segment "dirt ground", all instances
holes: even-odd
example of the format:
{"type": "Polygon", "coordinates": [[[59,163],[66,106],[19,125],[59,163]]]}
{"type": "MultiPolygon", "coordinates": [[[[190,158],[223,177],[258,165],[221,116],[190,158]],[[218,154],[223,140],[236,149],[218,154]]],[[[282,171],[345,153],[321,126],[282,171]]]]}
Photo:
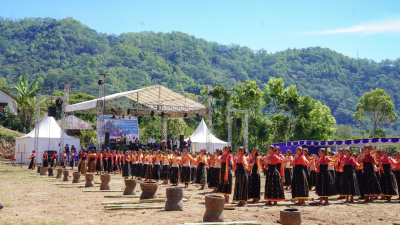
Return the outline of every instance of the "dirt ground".
{"type": "MultiPolygon", "coordinates": [[[[130,210],[107,210],[103,208],[102,202],[125,200],[121,198],[104,198],[105,195],[121,195],[122,192],[109,193],[91,192],[83,192],[84,188],[73,187],[63,188],[46,178],[40,177],[31,177],[37,175],[36,171],[27,170],[27,166],[13,166],[0,162],[0,202],[4,207],[0,212],[0,224],[158,224],[182,224],[186,222],[201,222],[205,210],[204,201],[204,196],[211,193],[210,188],[200,192],[199,186],[191,185],[185,192],[185,197],[189,199],[184,205],[184,211],[172,212],[167,212],[162,209],[130,210]]],[[[343,204],[343,200],[334,199],[329,206],[297,206],[302,212],[302,224],[392,224],[400,221],[400,202],[386,203],[380,200],[373,203],[365,204],[358,201],[354,204],[343,204]]],[[[288,200],[284,202],[280,202],[278,206],[265,206],[264,200],[261,203],[224,211],[226,222],[241,221],[258,221],[264,224],[278,224],[279,211],[288,207],[295,207],[292,201],[288,200]]],[[[111,189],[122,190],[124,185],[121,175],[112,175],[111,189]]],[[[165,196],[165,189],[171,185],[160,185],[158,193],[165,196]]],[[[291,199],[290,192],[286,192],[286,198],[291,199]]],[[[151,203],[147,205],[162,205],[165,203],[151,203]]],[[[317,198],[313,190],[310,198],[317,198]]],[[[100,182],[99,176],[96,176],[95,181],[100,182]]],[[[135,189],[140,193],[140,186],[135,189]]],[[[92,190],[100,189],[95,186],[92,190]]],[[[57,183],[62,182],[58,179],[57,183]]]]}

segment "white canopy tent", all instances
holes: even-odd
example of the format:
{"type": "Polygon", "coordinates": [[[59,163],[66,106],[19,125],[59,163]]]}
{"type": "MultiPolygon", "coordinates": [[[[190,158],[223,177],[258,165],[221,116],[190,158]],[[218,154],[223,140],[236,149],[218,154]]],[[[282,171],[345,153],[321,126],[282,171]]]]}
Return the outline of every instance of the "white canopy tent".
{"type": "MultiPolygon", "coordinates": [[[[192,150],[199,152],[202,148],[206,149],[207,141],[207,133],[209,133],[210,132],[206,124],[203,119],[202,119],[199,125],[195,131],[190,137],[190,138],[192,142],[192,150]]],[[[228,144],[228,143],[217,138],[213,135],[211,133],[211,139],[212,149],[211,153],[214,153],[216,149],[221,149],[228,144]]],[[[189,139],[188,137],[185,141],[187,142],[189,139]]]]}
{"type": "MultiPolygon", "coordinates": [[[[61,129],[53,117],[48,117],[47,114],[39,124],[39,137],[38,150],[36,153],[36,161],[41,162],[43,154],[45,150],[56,151],[60,155],[59,149],[60,149],[59,145],[60,141],[61,129]]],[[[35,129],[26,135],[16,139],[16,144],[15,157],[17,163],[23,163],[27,162],[33,150],[34,145],[35,133],[35,129]]],[[[80,139],[71,137],[64,133],[64,144],[69,144],[70,148],[73,144],[78,150],[80,146],[80,139]]]]}

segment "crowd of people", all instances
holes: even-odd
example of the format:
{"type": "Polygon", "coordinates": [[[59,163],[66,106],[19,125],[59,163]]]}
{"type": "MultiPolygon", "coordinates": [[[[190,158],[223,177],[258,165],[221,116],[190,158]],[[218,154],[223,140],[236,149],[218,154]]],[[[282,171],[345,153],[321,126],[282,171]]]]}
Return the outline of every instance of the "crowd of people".
{"type": "MultiPolygon", "coordinates": [[[[400,184],[400,152],[389,156],[389,151],[376,149],[371,152],[371,147],[367,145],[362,149],[361,153],[353,152],[349,149],[341,149],[335,154],[323,148],[319,149],[318,155],[310,155],[308,149],[299,146],[294,154],[289,150],[283,155],[280,148],[270,145],[266,154],[261,154],[257,148],[248,153],[243,147],[239,147],[236,153],[232,153],[230,147],[226,146],[221,150],[217,149],[214,154],[208,153],[203,149],[199,152],[193,153],[186,150],[144,151],[140,149],[136,151],[99,150],[79,153],[78,170],[83,174],[87,172],[100,174],[107,173],[121,174],[125,178],[133,178],[142,180],[153,180],[176,186],[183,182],[185,188],[194,183],[200,185],[202,190],[207,187],[225,196],[225,202],[228,204],[233,190],[233,202],[238,202],[238,206],[243,206],[249,203],[258,203],[261,199],[261,175],[264,174],[265,180],[264,199],[267,205],[274,205],[286,199],[285,190],[291,190],[291,199],[297,201],[295,205],[306,205],[305,200],[309,199],[310,191],[314,191],[319,197],[319,201],[315,204],[328,205],[330,197],[337,196],[346,203],[353,203],[356,196],[370,203],[380,197],[390,202],[393,196],[398,196],[400,184]]],[[[45,151],[43,158],[43,166],[56,166],[57,160],[57,154],[53,154],[50,160],[45,151]]],[[[68,158],[64,150],[60,166],[66,167],[68,158]]],[[[73,169],[75,152],[71,151],[70,165],[73,169]]],[[[34,162],[35,153],[33,152],[30,162],[34,162]]]]}

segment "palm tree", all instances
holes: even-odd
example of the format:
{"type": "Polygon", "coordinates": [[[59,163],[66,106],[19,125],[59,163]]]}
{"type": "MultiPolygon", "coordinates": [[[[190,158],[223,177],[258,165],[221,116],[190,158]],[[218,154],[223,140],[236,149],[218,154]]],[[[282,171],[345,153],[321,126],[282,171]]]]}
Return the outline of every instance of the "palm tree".
{"type": "Polygon", "coordinates": [[[35,110],[36,102],[36,95],[40,90],[41,92],[42,88],[38,89],[37,79],[34,80],[30,86],[28,82],[28,81],[29,80],[24,77],[26,76],[20,76],[18,82],[12,85],[12,89],[16,91],[16,97],[20,103],[19,108],[21,112],[21,119],[23,123],[25,128],[29,128],[31,125],[35,110]],[[29,113],[30,117],[27,117],[29,113]]]}

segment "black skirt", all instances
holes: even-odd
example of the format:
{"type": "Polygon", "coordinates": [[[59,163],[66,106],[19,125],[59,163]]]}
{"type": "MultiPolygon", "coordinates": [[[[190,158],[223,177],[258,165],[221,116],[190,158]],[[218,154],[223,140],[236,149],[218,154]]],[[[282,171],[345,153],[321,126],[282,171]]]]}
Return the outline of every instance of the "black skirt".
{"type": "Polygon", "coordinates": [[[189,183],[190,181],[190,177],[191,173],[190,168],[189,166],[184,166],[182,167],[182,171],[181,175],[182,173],[181,179],[182,183],[189,183]]]}
{"type": "Polygon", "coordinates": [[[292,188],[291,192],[292,194],[292,199],[295,200],[304,199],[308,199],[309,197],[309,187],[307,178],[305,170],[306,166],[302,165],[296,165],[293,169],[292,188]]]}
{"type": "Polygon", "coordinates": [[[285,199],[283,184],[282,185],[281,179],[280,172],[277,165],[273,165],[269,164],[268,167],[267,174],[268,172],[268,179],[266,179],[265,184],[264,200],[273,201],[284,201],[285,199]]]}
{"type": "Polygon", "coordinates": [[[109,169],[108,164],[108,160],[104,158],[103,159],[103,171],[108,172],[109,169]]]}
{"type": "Polygon", "coordinates": [[[96,171],[99,171],[97,172],[102,171],[101,159],[99,158],[97,158],[96,169],[96,171]]]}
{"type": "Polygon", "coordinates": [[[336,186],[331,175],[331,174],[328,169],[328,165],[320,165],[320,171],[317,176],[316,189],[316,194],[320,197],[329,197],[333,196],[337,194],[336,186]]]}
{"type": "Polygon", "coordinates": [[[241,163],[237,163],[236,175],[235,184],[235,188],[234,192],[233,201],[247,201],[248,199],[248,175],[244,168],[243,164],[241,163]]]}
{"type": "Polygon", "coordinates": [[[29,165],[28,169],[32,169],[34,165],[35,157],[32,157],[29,165]]]}
{"type": "Polygon", "coordinates": [[[342,183],[342,195],[345,196],[360,196],[360,192],[358,182],[356,173],[354,167],[351,165],[345,165],[344,168],[342,183]]]}
{"type": "Polygon", "coordinates": [[[118,162],[114,159],[113,171],[119,171],[118,162]]]}
{"type": "Polygon", "coordinates": [[[142,164],[142,168],[140,177],[143,178],[145,178],[148,164],[142,164]]]}
{"type": "Polygon", "coordinates": [[[310,191],[312,189],[311,182],[310,172],[308,167],[306,166],[304,169],[308,183],[309,189],[310,191]]]}
{"type": "Polygon", "coordinates": [[[389,164],[382,164],[384,172],[385,173],[381,173],[382,184],[381,189],[382,187],[382,192],[384,196],[397,196],[398,194],[398,189],[397,182],[396,178],[391,169],[391,165],[389,164]]]}
{"type": "Polygon", "coordinates": [[[340,172],[336,171],[335,185],[336,185],[337,194],[341,195],[342,193],[342,180],[343,172],[340,172]]]}
{"type": "Polygon", "coordinates": [[[360,192],[360,195],[363,196],[364,196],[364,188],[363,190],[364,185],[363,178],[363,173],[361,168],[360,170],[356,170],[356,172],[357,180],[360,192]]]}
{"type": "Polygon", "coordinates": [[[366,163],[363,163],[363,172],[362,176],[363,180],[363,185],[364,195],[369,196],[376,195],[380,195],[382,194],[382,190],[378,181],[374,168],[372,164],[368,162],[364,162],[366,163]]]}
{"type": "Polygon", "coordinates": [[[151,179],[156,180],[160,180],[161,176],[161,165],[157,164],[156,164],[154,165],[153,166],[151,175],[151,179]]]}
{"type": "Polygon", "coordinates": [[[138,177],[142,177],[143,165],[142,163],[138,163],[136,169],[135,173],[136,172],[135,176],[138,177]]]}
{"type": "Polygon", "coordinates": [[[207,183],[209,184],[213,171],[214,168],[213,167],[209,167],[208,169],[207,167],[207,183]]]}
{"type": "Polygon", "coordinates": [[[194,182],[195,182],[197,173],[197,168],[195,167],[191,167],[191,181],[194,182]]]}
{"type": "Polygon", "coordinates": [[[170,175],[171,166],[168,164],[166,165],[164,165],[162,166],[161,179],[166,180],[168,180],[170,175]]]}
{"type": "Polygon", "coordinates": [[[285,172],[284,173],[285,177],[284,186],[287,187],[291,186],[293,173],[293,168],[285,168],[285,172]]]}
{"type": "Polygon", "coordinates": [[[171,171],[170,182],[172,184],[178,184],[179,180],[179,167],[171,167],[171,171]]]}
{"type": "Polygon", "coordinates": [[[70,163],[70,167],[72,167],[72,169],[75,165],[75,159],[71,158],[70,163]]]}
{"type": "Polygon", "coordinates": [[[317,180],[317,172],[314,170],[310,171],[311,186],[314,187],[316,186],[317,180]]]}
{"type": "Polygon", "coordinates": [[[251,199],[260,199],[261,197],[260,192],[261,184],[261,180],[260,175],[258,172],[258,165],[254,163],[251,174],[249,177],[249,191],[248,198],[251,199]]]}
{"type": "Polygon", "coordinates": [[[396,170],[398,171],[393,171],[394,175],[395,175],[398,189],[398,193],[400,193],[400,170],[396,170]]]}
{"type": "Polygon", "coordinates": [[[222,163],[221,168],[221,174],[219,182],[217,191],[218,193],[222,193],[227,195],[231,194],[232,190],[232,175],[230,166],[225,163],[222,163]],[[228,166],[228,179],[226,180],[224,179],[225,175],[226,166],[228,166]]]}
{"type": "Polygon", "coordinates": [[[333,180],[335,181],[336,179],[336,171],[334,170],[329,170],[329,166],[328,169],[331,175],[333,180]]]}
{"type": "Polygon", "coordinates": [[[124,165],[123,163],[122,172],[122,177],[129,177],[131,174],[131,162],[129,161],[125,161],[124,165]]]}
{"type": "Polygon", "coordinates": [[[151,164],[147,164],[146,167],[145,174],[144,178],[147,179],[151,179],[152,177],[152,171],[153,165],[151,164]]]}
{"type": "Polygon", "coordinates": [[[108,172],[111,172],[109,173],[113,172],[112,159],[110,158],[109,157],[107,162],[108,162],[107,166],[108,164],[108,172]]]}
{"type": "Polygon", "coordinates": [[[48,159],[44,159],[46,160],[43,160],[43,167],[48,167],[48,159]]]}
{"type": "Polygon", "coordinates": [[[136,176],[137,172],[136,171],[138,167],[139,164],[135,163],[129,162],[130,168],[131,166],[130,176],[136,176]]]}
{"type": "Polygon", "coordinates": [[[209,183],[209,188],[217,188],[218,186],[220,172],[220,168],[214,168],[216,167],[212,168],[213,172],[212,170],[211,177],[209,183]]]}

